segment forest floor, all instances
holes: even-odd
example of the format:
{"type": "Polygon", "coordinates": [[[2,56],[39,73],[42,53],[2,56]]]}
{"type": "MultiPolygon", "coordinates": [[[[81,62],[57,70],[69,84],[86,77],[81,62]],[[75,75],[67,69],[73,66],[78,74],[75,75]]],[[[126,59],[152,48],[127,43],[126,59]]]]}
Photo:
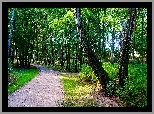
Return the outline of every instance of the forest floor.
{"type": "MultiPolygon", "coordinates": [[[[39,65],[32,65],[40,70],[39,75],[34,78],[16,91],[9,95],[8,98],[8,107],[63,107],[61,104],[62,101],[65,101],[65,94],[63,85],[62,80],[60,76],[60,72],[51,70],[52,69],[39,65]]],[[[91,98],[97,101],[97,102],[100,106],[107,107],[122,107],[117,103],[117,99],[116,98],[112,99],[108,97],[102,96],[104,95],[100,92],[97,91],[95,92],[89,96],[91,98]]],[[[65,73],[68,74],[70,73],[65,73]]]]}

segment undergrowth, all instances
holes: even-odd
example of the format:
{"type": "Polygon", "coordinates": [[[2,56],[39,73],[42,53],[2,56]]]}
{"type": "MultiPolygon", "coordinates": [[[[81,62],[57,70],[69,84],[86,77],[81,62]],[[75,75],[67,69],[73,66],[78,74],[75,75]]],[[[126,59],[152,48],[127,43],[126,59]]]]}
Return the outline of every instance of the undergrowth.
{"type": "MultiPolygon", "coordinates": [[[[147,65],[145,64],[137,64],[133,66],[130,63],[128,66],[128,79],[127,77],[126,82],[123,90],[117,85],[115,81],[117,80],[118,65],[117,63],[113,64],[112,64],[108,62],[104,62],[102,65],[105,70],[108,74],[110,78],[113,80],[109,83],[108,84],[107,88],[110,92],[112,87],[116,89],[116,91],[115,95],[121,97],[125,102],[122,103],[127,104],[130,106],[140,107],[144,107],[147,106],[147,65]]],[[[85,80],[85,79],[90,81],[91,82],[96,82],[98,81],[97,78],[94,73],[91,67],[87,65],[83,64],[80,73],[80,79],[85,80]]]]}
{"type": "Polygon", "coordinates": [[[11,64],[11,60],[9,58],[8,63],[8,81],[9,79],[8,86],[8,94],[10,94],[21,87],[22,86],[33,78],[38,75],[39,71],[37,68],[26,69],[24,68],[13,68],[11,64]]]}

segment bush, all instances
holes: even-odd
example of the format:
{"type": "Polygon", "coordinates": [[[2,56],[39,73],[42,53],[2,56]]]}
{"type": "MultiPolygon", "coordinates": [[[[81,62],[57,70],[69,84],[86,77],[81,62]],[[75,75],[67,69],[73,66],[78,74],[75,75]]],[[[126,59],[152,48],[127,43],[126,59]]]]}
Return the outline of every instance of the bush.
{"type": "Polygon", "coordinates": [[[107,73],[108,73],[109,77],[113,80],[115,79],[118,71],[118,65],[119,64],[115,63],[113,65],[109,62],[104,62],[103,61],[102,66],[107,73]]]}
{"type": "Polygon", "coordinates": [[[132,106],[143,107],[147,106],[147,77],[146,73],[147,75],[146,65],[142,66],[140,63],[140,65],[136,65],[136,66],[132,68],[131,64],[130,66],[129,64],[129,70],[128,79],[126,79],[125,85],[123,90],[122,90],[119,88],[116,93],[122,97],[125,98],[126,101],[132,106]]]}
{"type": "Polygon", "coordinates": [[[89,81],[90,82],[94,82],[98,81],[97,77],[95,76],[94,72],[90,66],[85,64],[84,65],[83,63],[82,68],[79,74],[79,78],[82,80],[89,81]]]}
{"type": "MultiPolygon", "coordinates": [[[[120,96],[118,97],[123,98],[124,101],[131,106],[139,107],[143,107],[147,106],[147,70],[147,66],[145,63],[143,66],[140,64],[135,64],[134,67],[130,64],[128,66],[128,77],[125,82],[125,85],[123,89],[116,83],[117,77],[118,68],[118,64],[115,63],[113,66],[110,62],[104,62],[102,65],[105,70],[108,74],[111,80],[107,85],[107,89],[108,93],[109,96],[115,94],[116,96],[120,96]],[[115,89],[115,93],[114,92],[115,89]]],[[[85,80],[89,80],[87,81],[93,82],[98,80],[93,71],[91,67],[85,64],[83,64],[80,73],[79,72],[80,79],[85,80]]]]}

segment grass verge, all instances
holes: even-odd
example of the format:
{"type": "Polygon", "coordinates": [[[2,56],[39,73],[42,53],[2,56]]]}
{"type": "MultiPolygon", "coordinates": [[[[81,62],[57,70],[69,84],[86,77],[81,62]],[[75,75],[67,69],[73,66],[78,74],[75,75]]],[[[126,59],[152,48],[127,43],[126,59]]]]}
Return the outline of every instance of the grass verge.
{"type": "Polygon", "coordinates": [[[28,82],[36,76],[38,75],[39,71],[37,68],[26,69],[22,68],[15,68],[11,74],[9,74],[9,77],[11,77],[12,81],[11,83],[8,83],[8,94],[10,94],[21,87],[22,86],[26,83],[28,82]]]}
{"type": "Polygon", "coordinates": [[[98,107],[98,105],[94,99],[90,97],[90,95],[94,90],[95,86],[92,84],[84,84],[78,80],[78,75],[67,75],[61,74],[62,80],[64,85],[65,95],[65,101],[61,104],[65,107],[98,107]]]}

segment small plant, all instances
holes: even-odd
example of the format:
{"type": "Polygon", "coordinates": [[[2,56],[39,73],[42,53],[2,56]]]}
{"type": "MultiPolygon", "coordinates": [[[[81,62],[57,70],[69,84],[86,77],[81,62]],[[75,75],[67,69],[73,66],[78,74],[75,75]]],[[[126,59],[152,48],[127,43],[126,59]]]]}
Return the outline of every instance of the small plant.
{"type": "Polygon", "coordinates": [[[82,80],[85,80],[91,82],[97,82],[98,80],[94,73],[94,72],[90,66],[85,64],[84,65],[83,63],[82,68],[79,74],[79,78],[82,80]]]}

